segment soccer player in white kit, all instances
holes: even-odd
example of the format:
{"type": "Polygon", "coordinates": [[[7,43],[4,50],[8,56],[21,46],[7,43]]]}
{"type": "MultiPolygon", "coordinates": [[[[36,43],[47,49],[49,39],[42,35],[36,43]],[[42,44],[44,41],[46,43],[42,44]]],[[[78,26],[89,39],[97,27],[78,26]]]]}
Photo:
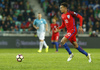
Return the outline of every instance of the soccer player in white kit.
{"type": "Polygon", "coordinates": [[[44,42],[45,36],[45,30],[48,31],[48,25],[45,19],[42,18],[42,14],[40,13],[38,13],[38,18],[34,20],[33,25],[34,28],[37,29],[37,34],[38,36],[40,41],[39,48],[38,52],[41,53],[42,52],[43,44],[45,46],[46,50],[46,52],[48,52],[48,48],[49,48],[45,41],[44,42]]]}

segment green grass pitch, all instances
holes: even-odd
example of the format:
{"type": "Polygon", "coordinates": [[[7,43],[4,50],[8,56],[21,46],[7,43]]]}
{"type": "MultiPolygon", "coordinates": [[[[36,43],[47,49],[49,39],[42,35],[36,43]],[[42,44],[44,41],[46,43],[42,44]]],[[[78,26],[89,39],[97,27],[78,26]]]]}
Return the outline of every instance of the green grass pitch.
{"type": "Polygon", "coordinates": [[[65,49],[61,48],[60,48],[58,53],[55,52],[55,49],[49,49],[49,52],[47,53],[45,53],[45,49],[43,49],[42,53],[37,53],[37,50],[39,49],[0,49],[0,70],[100,70],[100,49],[84,49],[88,52],[91,53],[92,57],[92,61],[93,59],[92,63],[89,63],[88,60],[85,55],[84,55],[80,53],[75,49],[71,48],[73,49],[71,49],[74,54],[74,55],[73,59],[69,62],[67,62],[68,54],[65,49]],[[17,62],[16,57],[17,54],[22,54],[24,56],[24,60],[21,62],[17,62]]]}

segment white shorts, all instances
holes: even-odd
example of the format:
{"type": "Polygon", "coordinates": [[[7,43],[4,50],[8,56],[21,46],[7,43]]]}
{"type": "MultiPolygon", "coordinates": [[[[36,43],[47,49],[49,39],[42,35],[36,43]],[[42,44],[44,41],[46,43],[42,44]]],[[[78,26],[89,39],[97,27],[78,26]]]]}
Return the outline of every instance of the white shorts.
{"type": "Polygon", "coordinates": [[[37,34],[39,38],[39,40],[44,40],[45,38],[45,32],[41,32],[43,33],[37,33],[37,34]]]}

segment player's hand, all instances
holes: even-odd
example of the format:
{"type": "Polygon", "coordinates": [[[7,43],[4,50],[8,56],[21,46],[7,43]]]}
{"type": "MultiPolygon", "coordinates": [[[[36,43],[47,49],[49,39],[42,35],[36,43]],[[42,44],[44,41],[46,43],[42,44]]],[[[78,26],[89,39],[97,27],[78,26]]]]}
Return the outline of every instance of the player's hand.
{"type": "Polygon", "coordinates": [[[57,33],[58,31],[59,30],[55,30],[54,33],[57,33]]]}
{"type": "Polygon", "coordinates": [[[39,27],[36,27],[36,29],[39,29],[39,27]]]}
{"type": "Polygon", "coordinates": [[[47,27],[46,30],[47,31],[48,31],[47,27]]]}
{"type": "Polygon", "coordinates": [[[53,32],[55,33],[60,31],[60,29],[58,28],[53,32]]]}
{"type": "Polygon", "coordinates": [[[82,26],[79,26],[78,32],[79,31],[80,33],[84,33],[82,26]]]}
{"type": "Polygon", "coordinates": [[[51,34],[51,31],[48,33],[51,34]]]}

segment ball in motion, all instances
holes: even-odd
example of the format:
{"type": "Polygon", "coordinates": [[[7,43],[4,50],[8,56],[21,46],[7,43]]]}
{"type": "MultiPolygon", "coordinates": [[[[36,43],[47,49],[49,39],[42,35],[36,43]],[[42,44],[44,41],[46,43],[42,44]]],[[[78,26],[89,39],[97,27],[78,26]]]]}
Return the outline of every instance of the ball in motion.
{"type": "Polygon", "coordinates": [[[16,57],[16,59],[18,62],[22,62],[22,61],[24,58],[22,54],[18,54],[16,57]]]}

